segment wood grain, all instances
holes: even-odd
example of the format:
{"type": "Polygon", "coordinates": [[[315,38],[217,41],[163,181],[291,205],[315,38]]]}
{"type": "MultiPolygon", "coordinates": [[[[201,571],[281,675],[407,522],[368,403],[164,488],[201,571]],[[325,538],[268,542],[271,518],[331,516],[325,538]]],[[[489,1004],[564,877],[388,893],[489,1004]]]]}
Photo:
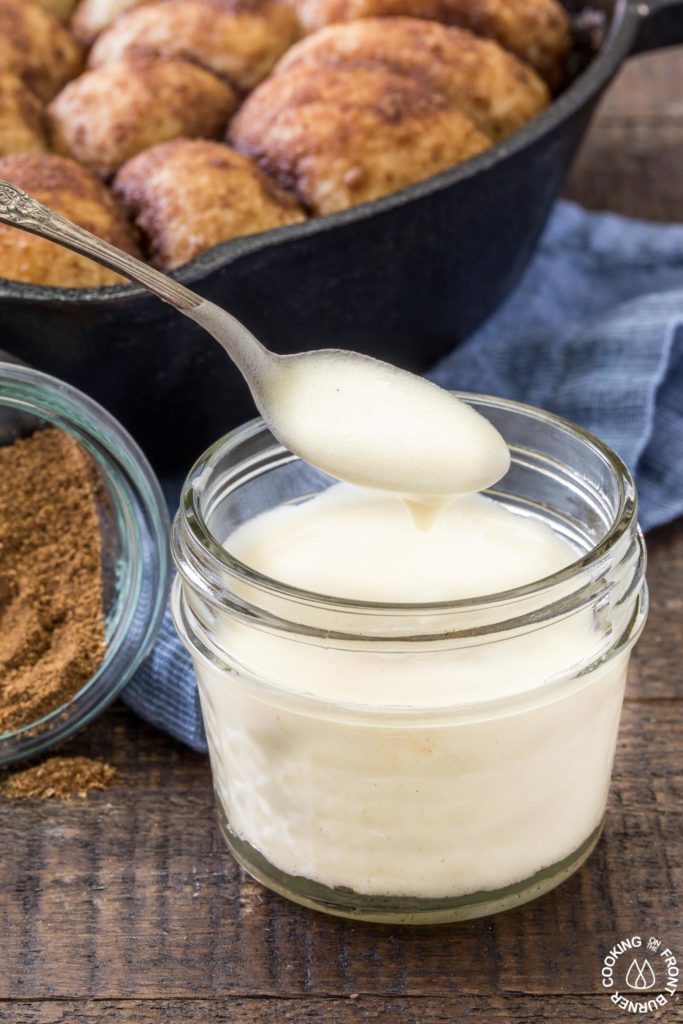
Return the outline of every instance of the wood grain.
{"type": "MultiPolygon", "coordinates": [[[[635,930],[661,936],[683,957],[680,895],[683,890],[683,699],[680,662],[683,645],[683,524],[660,530],[649,538],[652,609],[649,624],[633,659],[604,839],[580,873],[538,902],[497,917],[455,926],[412,929],[357,924],[323,917],[289,904],[246,878],[224,849],[214,819],[208,763],[116,707],[68,745],[71,752],[105,757],[120,769],[119,787],[80,804],[0,804],[0,1021],[10,1024],[276,1024],[309,1021],[324,1024],[456,1024],[519,1024],[622,1021],[600,987],[600,959],[615,941],[635,930]]],[[[570,181],[568,195],[638,216],[683,217],[683,101],[677,98],[683,52],[640,59],[623,74],[600,112],[570,181]]],[[[663,1010],[662,1021],[682,1020],[680,1005],[663,1010]]]]}
{"type": "MultiPolygon", "coordinates": [[[[579,1021],[583,1024],[601,1024],[606,1020],[603,1001],[594,997],[531,998],[519,995],[505,1000],[493,994],[489,1000],[466,997],[455,1003],[441,999],[361,997],[344,999],[309,999],[305,1001],[287,999],[229,999],[101,1001],[68,1001],[60,1003],[29,1003],[18,1006],[11,1024],[118,1024],[122,1021],[138,1024],[166,1024],[170,1021],[181,1021],[185,1024],[297,1024],[304,1021],[316,1024],[452,1024],[463,1020],[471,1024],[564,1024],[568,1021],[579,1021]]],[[[648,1022],[674,1020],[670,1009],[647,1017],[648,1022]]],[[[619,1014],[614,1014],[611,1019],[619,1024],[619,1014]]]]}
{"type": "Polygon", "coordinates": [[[683,77],[683,48],[675,48],[667,51],[644,55],[631,60],[620,73],[598,109],[592,128],[579,153],[565,191],[567,196],[590,208],[616,211],[640,218],[661,221],[683,220],[683,93],[680,88],[683,77]]]}
{"type": "MultiPolygon", "coordinates": [[[[504,1000],[494,994],[487,1000],[466,997],[455,1003],[443,999],[361,997],[342,999],[309,999],[304,1002],[287,998],[266,1000],[229,999],[101,1001],[68,1001],[61,1003],[30,1003],[19,1005],[11,1024],[117,1024],[124,1020],[133,1024],[166,1024],[170,1021],[181,1021],[186,1024],[298,1024],[305,1021],[314,1024],[454,1024],[461,1021],[474,1024],[565,1024],[569,1021],[579,1021],[583,1024],[602,1024],[606,1020],[603,1000],[593,997],[529,998],[521,995],[504,1000]]],[[[675,1021],[670,1009],[647,1017],[648,1024],[655,1021],[675,1021]]],[[[615,1014],[610,1018],[619,1024],[619,1015],[615,1014]]]]}
{"type": "Polygon", "coordinates": [[[280,996],[375,994],[448,996],[457,993],[486,997],[491,991],[545,995],[598,993],[600,957],[618,937],[646,928],[680,941],[677,898],[683,879],[680,748],[683,743],[683,702],[676,700],[630,701],[626,704],[606,835],[587,867],[543,900],[498,917],[459,925],[414,930],[330,920],[287,903],[244,876],[224,849],[214,821],[208,771],[201,759],[182,753],[187,768],[160,774],[169,747],[120,710],[72,745],[81,750],[104,749],[121,770],[120,789],[73,805],[25,803],[2,815],[3,848],[13,852],[2,865],[2,890],[7,893],[0,998],[157,997],[189,998],[195,995],[280,996]]]}

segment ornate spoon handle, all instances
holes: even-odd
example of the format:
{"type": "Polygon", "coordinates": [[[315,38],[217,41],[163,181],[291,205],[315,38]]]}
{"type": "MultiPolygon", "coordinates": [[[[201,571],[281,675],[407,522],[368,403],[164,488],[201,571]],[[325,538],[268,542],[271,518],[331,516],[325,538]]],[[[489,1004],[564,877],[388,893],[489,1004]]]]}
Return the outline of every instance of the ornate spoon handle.
{"type": "Polygon", "coordinates": [[[0,221],[50,240],[91,258],[137,283],[202,326],[219,342],[244,375],[260,408],[259,390],[260,382],[280,358],[265,348],[240,321],[224,310],[174,280],[61,216],[36,200],[11,183],[0,179],[0,221]]]}
{"type": "Polygon", "coordinates": [[[174,280],[61,216],[34,199],[16,186],[0,179],[0,221],[61,244],[108,267],[144,287],[175,308],[186,313],[197,309],[204,301],[201,297],[174,280]]]}

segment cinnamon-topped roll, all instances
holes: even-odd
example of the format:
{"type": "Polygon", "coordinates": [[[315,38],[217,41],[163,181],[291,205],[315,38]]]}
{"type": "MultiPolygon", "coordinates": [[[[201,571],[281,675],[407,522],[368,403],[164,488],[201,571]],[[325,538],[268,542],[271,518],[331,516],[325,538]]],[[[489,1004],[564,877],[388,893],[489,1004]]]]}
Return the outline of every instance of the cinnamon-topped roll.
{"type": "Polygon", "coordinates": [[[122,16],[97,38],[89,57],[89,66],[94,68],[132,57],[179,57],[192,61],[225,78],[243,92],[252,88],[268,74],[275,63],[300,34],[298,23],[290,7],[280,0],[160,0],[139,7],[122,16]]]}
{"type": "Polygon", "coordinates": [[[303,219],[304,214],[297,202],[248,159],[224,144],[206,140],[177,139],[147,149],[126,163],[118,172],[112,186],[115,194],[131,214],[147,244],[152,262],[166,270],[187,262],[206,249],[228,239],[294,223],[303,219]]]}
{"type": "Polygon", "coordinates": [[[325,215],[393,192],[480,153],[492,144],[490,138],[443,94],[417,79],[396,73],[391,68],[360,63],[336,65],[295,66],[266,80],[251,93],[230,125],[229,138],[238,150],[254,159],[283,186],[292,189],[309,210],[325,215]]]}
{"type": "MultiPolygon", "coordinates": [[[[54,154],[36,153],[6,156],[0,159],[0,179],[8,180],[64,216],[97,235],[134,255],[139,255],[133,232],[123,212],[105,186],[92,174],[74,161],[54,154]]],[[[0,224],[0,277],[38,285],[64,287],[88,287],[124,283],[124,279],[112,271],[70,250],[11,226],[0,224]]]]}
{"type": "Polygon", "coordinates": [[[546,85],[534,70],[493,41],[480,38],[468,31],[430,21],[398,18],[370,18],[329,26],[305,38],[290,49],[276,67],[276,74],[286,73],[293,67],[317,68],[323,65],[337,67],[358,65],[384,67],[422,82],[445,96],[471,118],[483,132],[496,141],[510,134],[550,104],[550,94],[546,85]]]}
{"type": "Polygon", "coordinates": [[[332,23],[348,21],[370,16],[409,16],[464,27],[483,37],[492,38],[535,68],[554,90],[561,85],[564,74],[564,65],[571,41],[569,18],[560,0],[291,0],[306,31],[310,32],[332,23]]]}
{"type": "Polygon", "coordinates": [[[58,152],[74,157],[104,178],[110,177],[123,162],[149,146],[180,136],[214,137],[219,135],[238,102],[237,95],[231,86],[197,65],[182,60],[140,59],[120,62],[87,72],[65,87],[48,108],[48,118],[53,145],[58,152]]]}

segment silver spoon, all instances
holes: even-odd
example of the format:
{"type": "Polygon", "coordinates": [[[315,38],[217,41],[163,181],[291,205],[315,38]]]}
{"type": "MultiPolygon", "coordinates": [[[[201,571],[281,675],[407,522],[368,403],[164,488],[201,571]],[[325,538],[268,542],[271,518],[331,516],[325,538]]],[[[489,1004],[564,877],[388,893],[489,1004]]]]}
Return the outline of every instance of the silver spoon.
{"type": "Polygon", "coordinates": [[[420,498],[471,492],[490,486],[508,471],[509,450],[496,430],[469,406],[427,380],[359,353],[330,349],[280,356],[267,349],[235,317],[176,281],[54,212],[9,182],[0,180],[0,220],[80,253],[134,281],[206,329],[223,348],[244,376],[257,406],[272,433],[286,448],[329,474],[352,483],[420,498]]]}
{"type": "Polygon", "coordinates": [[[278,358],[270,352],[234,317],[173,279],[60,215],[9,182],[0,179],[0,221],[50,240],[86,256],[135,282],[201,325],[218,341],[238,367],[253,390],[252,382],[267,363],[278,358]]]}

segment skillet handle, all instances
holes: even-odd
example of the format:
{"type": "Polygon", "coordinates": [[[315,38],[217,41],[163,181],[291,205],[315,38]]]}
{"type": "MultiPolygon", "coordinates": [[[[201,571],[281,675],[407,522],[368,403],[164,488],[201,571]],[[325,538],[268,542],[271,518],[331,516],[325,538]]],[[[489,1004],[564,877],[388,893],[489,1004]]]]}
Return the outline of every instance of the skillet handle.
{"type": "Polygon", "coordinates": [[[631,51],[633,55],[647,51],[677,45],[683,43],[683,0],[649,0],[649,2],[635,2],[634,7],[641,20],[634,45],[631,51]]]}

